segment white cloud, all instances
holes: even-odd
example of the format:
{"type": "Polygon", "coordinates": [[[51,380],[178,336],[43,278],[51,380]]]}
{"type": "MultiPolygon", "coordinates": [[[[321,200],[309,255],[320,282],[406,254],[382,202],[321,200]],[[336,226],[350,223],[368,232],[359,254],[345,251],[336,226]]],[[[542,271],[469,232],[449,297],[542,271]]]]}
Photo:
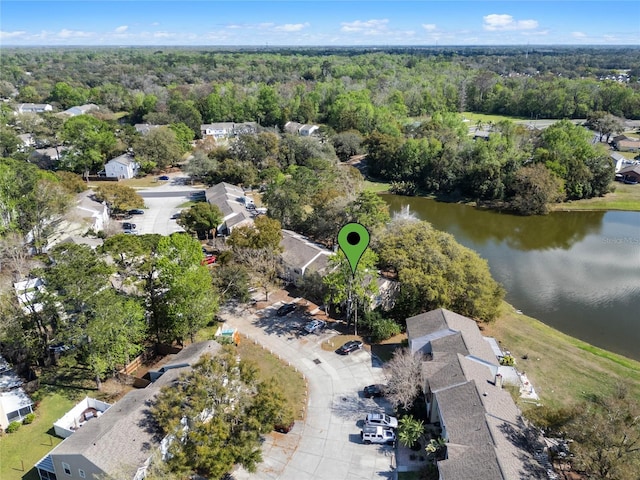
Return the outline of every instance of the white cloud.
{"type": "Polygon", "coordinates": [[[573,32],[572,31],[571,36],[574,38],[579,39],[583,39],[587,37],[587,36],[585,33],[577,31],[573,32]]]}
{"type": "Polygon", "coordinates": [[[93,36],[95,34],[92,32],[76,31],[67,29],[63,29],[56,35],[60,38],[68,39],[69,38],[85,38],[93,36]]]}
{"type": "Polygon", "coordinates": [[[158,26],[161,24],[158,22],[155,22],[151,23],[151,26],[158,26]]]}
{"type": "Polygon", "coordinates": [[[118,27],[114,30],[115,32],[116,33],[123,33],[127,31],[128,30],[128,26],[127,25],[123,25],[118,27]]]}
{"type": "Polygon", "coordinates": [[[28,32],[22,31],[16,31],[10,32],[0,31],[0,39],[5,39],[18,37],[22,36],[28,32]]]}
{"type": "Polygon", "coordinates": [[[431,32],[435,30],[436,30],[437,27],[436,24],[422,24],[422,26],[426,31],[431,32]]]}
{"type": "Polygon", "coordinates": [[[351,22],[341,22],[341,31],[348,33],[361,33],[367,35],[372,35],[382,33],[387,30],[388,19],[372,19],[367,21],[362,21],[358,20],[351,22]]]}
{"type": "Polygon", "coordinates": [[[515,20],[512,15],[504,14],[491,14],[483,17],[483,28],[488,31],[502,31],[525,30],[532,30],[538,27],[538,21],[530,19],[524,20],[515,20]]]}
{"type": "Polygon", "coordinates": [[[158,32],[154,32],[153,35],[154,38],[168,38],[176,36],[174,35],[176,34],[164,31],[160,31],[158,32]]]}
{"type": "Polygon", "coordinates": [[[286,24],[277,26],[273,29],[276,31],[291,32],[297,32],[311,25],[307,22],[304,23],[292,24],[286,24]]]}

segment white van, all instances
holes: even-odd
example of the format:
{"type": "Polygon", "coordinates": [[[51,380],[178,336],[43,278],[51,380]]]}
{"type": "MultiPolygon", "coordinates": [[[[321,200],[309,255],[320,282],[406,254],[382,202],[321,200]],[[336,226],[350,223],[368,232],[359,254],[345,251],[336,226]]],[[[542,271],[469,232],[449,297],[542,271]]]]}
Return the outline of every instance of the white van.
{"type": "Polygon", "coordinates": [[[396,440],[396,436],[393,429],[387,427],[377,426],[373,426],[365,425],[362,430],[360,434],[362,440],[364,444],[369,444],[373,443],[380,444],[386,444],[393,445],[396,440]]]}
{"type": "Polygon", "coordinates": [[[398,422],[397,418],[381,413],[368,413],[364,421],[365,425],[380,426],[394,428],[398,428],[398,422]]]}

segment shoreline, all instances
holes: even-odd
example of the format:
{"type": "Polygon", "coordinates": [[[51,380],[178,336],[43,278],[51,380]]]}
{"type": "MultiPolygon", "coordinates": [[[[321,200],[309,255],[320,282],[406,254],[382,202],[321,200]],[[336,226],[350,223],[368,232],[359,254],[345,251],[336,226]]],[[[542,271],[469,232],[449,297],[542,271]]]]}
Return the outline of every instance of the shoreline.
{"type": "MultiPolygon", "coordinates": [[[[494,336],[503,350],[508,350],[516,360],[516,367],[520,371],[524,371],[531,380],[543,404],[553,407],[564,406],[581,401],[589,395],[613,395],[621,385],[628,389],[631,395],[640,398],[640,361],[597,347],[562,332],[545,324],[541,321],[523,314],[516,313],[516,309],[507,302],[503,302],[502,314],[494,322],[487,324],[480,324],[483,336],[494,336]]],[[[530,404],[519,402],[522,409],[532,408],[530,404]]]]}
{"type": "MultiPolygon", "coordinates": [[[[616,188],[615,192],[608,193],[605,197],[597,197],[581,200],[576,200],[550,205],[550,213],[556,212],[605,211],[625,211],[636,212],[640,211],[640,185],[634,185],[618,184],[614,182],[616,188]]],[[[429,199],[443,203],[453,203],[472,207],[483,210],[509,215],[520,216],[505,210],[500,210],[486,206],[478,205],[476,201],[453,196],[440,196],[422,192],[414,197],[429,199]]],[[[366,180],[364,189],[372,191],[378,194],[391,194],[389,191],[390,183],[373,180],[366,180]]]]}

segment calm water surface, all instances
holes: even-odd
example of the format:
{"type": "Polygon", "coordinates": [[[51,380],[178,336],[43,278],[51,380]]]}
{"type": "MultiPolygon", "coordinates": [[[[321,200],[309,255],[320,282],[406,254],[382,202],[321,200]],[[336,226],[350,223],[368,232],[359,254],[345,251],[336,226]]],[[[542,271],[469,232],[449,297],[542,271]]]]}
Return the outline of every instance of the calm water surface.
{"type": "Polygon", "coordinates": [[[436,228],[453,234],[460,243],[475,250],[488,261],[493,276],[504,285],[507,291],[507,300],[518,309],[570,335],[611,351],[640,360],[640,212],[555,212],[546,216],[522,217],[478,210],[464,205],[440,203],[424,198],[383,195],[393,215],[407,206],[416,217],[430,222],[436,228]]]}

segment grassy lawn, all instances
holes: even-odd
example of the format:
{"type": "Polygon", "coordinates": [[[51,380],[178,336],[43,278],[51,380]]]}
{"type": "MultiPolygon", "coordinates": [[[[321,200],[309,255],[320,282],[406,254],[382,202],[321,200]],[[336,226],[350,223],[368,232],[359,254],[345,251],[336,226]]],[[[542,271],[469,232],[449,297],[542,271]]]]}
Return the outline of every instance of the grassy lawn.
{"type": "Polygon", "coordinates": [[[528,118],[522,117],[514,117],[501,115],[487,114],[476,113],[468,112],[463,112],[461,115],[466,119],[468,119],[470,126],[475,126],[476,122],[480,121],[484,123],[492,122],[496,123],[505,120],[509,120],[513,121],[518,120],[528,120],[528,118]]]}
{"type": "MultiPolygon", "coordinates": [[[[576,403],[583,399],[586,394],[595,393],[607,396],[613,392],[617,383],[624,383],[629,390],[630,397],[640,398],[640,363],[598,348],[562,333],[532,318],[516,313],[513,308],[505,304],[503,315],[491,325],[483,325],[483,335],[496,337],[504,350],[509,350],[516,359],[516,367],[527,374],[544,404],[554,407],[576,403]]],[[[520,405],[525,410],[527,405],[520,405]]]]}
{"type": "Polygon", "coordinates": [[[293,412],[295,420],[303,418],[306,407],[306,393],[307,387],[306,382],[301,373],[294,368],[270,353],[259,345],[253,343],[245,337],[241,337],[241,340],[238,346],[238,352],[242,359],[252,361],[259,367],[259,376],[260,380],[266,380],[271,378],[275,378],[282,388],[283,393],[292,412],[293,412]]]}
{"type": "Polygon", "coordinates": [[[38,480],[38,475],[33,466],[47,453],[63,440],[53,435],[53,423],[61,417],[74,405],[77,395],[68,395],[63,392],[57,392],[44,396],[36,412],[36,418],[31,425],[22,425],[19,430],[11,434],[4,435],[0,441],[0,477],[4,480],[15,480],[19,479],[30,480],[38,480]],[[21,469],[24,463],[24,471],[21,469]]]}
{"type": "Polygon", "coordinates": [[[390,184],[389,182],[382,182],[366,180],[364,183],[364,190],[371,191],[377,193],[386,192],[389,190],[390,184]]]}
{"type": "Polygon", "coordinates": [[[615,210],[640,211],[640,185],[629,185],[615,181],[615,191],[604,196],[600,197],[557,204],[553,206],[553,210],[559,211],[572,210],[615,210]]]}

